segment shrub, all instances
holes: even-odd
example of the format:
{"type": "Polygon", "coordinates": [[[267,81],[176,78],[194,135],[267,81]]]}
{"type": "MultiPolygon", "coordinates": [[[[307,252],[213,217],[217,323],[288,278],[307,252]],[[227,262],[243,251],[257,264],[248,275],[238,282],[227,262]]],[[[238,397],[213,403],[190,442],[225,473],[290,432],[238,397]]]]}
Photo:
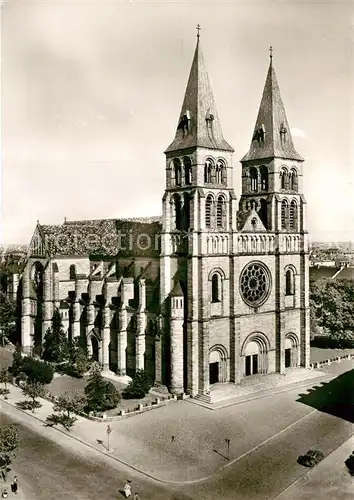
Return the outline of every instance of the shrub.
{"type": "Polygon", "coordinates": [[[113,384],[112,382],[106,380],[102,377],[98,363],[94,363],[92,366],[88,383],[85,388],[85,392],[87,399],[87,404],[85,408],[87,412],[91,411],[95,412],[100,411],[105,411],[116,407],[120,401],[121,397],[119,392],[113,384]]]}
{"type": "Polygon", "coordinates": [[[11,366],[9,369],[10,373],[15,377],[18,376],[22,362],[22,349],[20,345],[21,344],[16,344],[16,346],[15,350],[13,354],[13,361],[11,366]]]}
{"type": "Polygon", "coordinates": [[[2,396],[6,399],[7,399],[7,395],[10,393],[9,389],[5,388],[0,388],[0,396],[2,396]]]}
{"type": "Polygon", "coordinates": [[[52,367],[49,363],[34,359],[31,357],[26,357],[22,359],[20,371],[24,373],[27,377],[29,381],[38,382],[44,384],[49,384],[53,379],[54,372],[52,367]]]}
{"type": "Polygon", "coordinates": [[[138,370],[135,375],[133,379],[123,391],[122,395],[124,399],[140,399],[144,397],[149,391],[152,385],[150,380],[148,376],[144,370],[138,370]]]}
{"type": "Polygon", "coordinates": [[[315,336],[311,341],[311,346],[314,347],[326,349],[347,349],[354,348],[354,339],[350,338],[350,335],[346,338],[335,338],[328,336],[315,336]]]}

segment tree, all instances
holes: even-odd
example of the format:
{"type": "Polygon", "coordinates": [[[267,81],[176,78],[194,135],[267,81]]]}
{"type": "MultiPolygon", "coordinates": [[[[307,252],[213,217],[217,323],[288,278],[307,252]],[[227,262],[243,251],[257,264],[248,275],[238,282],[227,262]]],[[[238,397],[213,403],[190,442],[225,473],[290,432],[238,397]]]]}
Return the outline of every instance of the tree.
{"type": "Polygon", "coordinates": [[[53,368],[49,363],[34,359],[28,356],[23,358],[20,366],[19,371],[25,373],[29,381],[38,382],[42,383],[44,385],[48,384],[52,381],[54,374],[53,368]]]}
{"type": "Polygon", "coordinates": [[[87,402],[85,397],[78,393],[72,392],[74,393],[64,392],[64,393],[55,398],[53,410],[58,414],[52,414],[48,416],[46,420],[48,425],[62,425],[65,429],[69,431],[78,419],[73,414],[79,414],[83,412],[87,402]]]}
{"type": "Polygon", "coordinates": [[[15,377],[19,374],[21,365],[22,365],[22,348],[20,344],[16,344],[15,350],[13,354],[13,361],[10,370],[13,376],[15,377]]]}
{"type": "Polygon", "coordinates": [[[15,454],[18,447],[20,438],[17,426],[13,424],[11,424],[0,428],[0,467],[2,475],[5,481],[6,481],[7,474],[10,470],[9,466],[11,465],[12,461],[15,457],[15,454]]]}
{"type": "Polygon", "coordinates": [[[73,414],[78,414],[82,413],[85,407],[87,402],[86,397],[82,395],[77,392],[71,392],[65,391],[64,393],[56,397],[54,402],[54,406],[53,408],[55,412],[64,413],[69,417],[73,414]]]}
{"type": "Polygon", "coordinates": [[[57,308],[54,312],[52,320],[52,327],[47,330],[44,341],[43,348],[43,352],[42,356],[46,361],[57,362],[62,362],[67,360],[69,356],[69,347],[68,340],[63,328],[60,313],[57,308]]]}
{"type": "Polygon", "coordinates": [[[0,343],[3,347],[5,345],[5,341],[12,335],[16,327],[16,303],[12,300],[8,298],[6,294],[2,291],[0,291],[0,343]]]}
{"type": "Polygon", "coordinates": [[[135,375],[133,379],[123,391],[123,398],[128,399],[140,399],[144,397],[149,391],[152,385],[150,380],[147,374],[144,370],[137,370],[135,375]]]}
{"type": "Polygon", "coordinates": [[[110,381],[106,381],[102,376],[99,364],[97,363],[93,363],[89,376],[88,383],[85,388],[85,392],[87,400],[86,410],[95,412],[100,411],[104,411],[116,407],[120,401],[120,394],[114,385],[110,381]]]}
{"type": "Polygon", "coordinates": [[[354,282],[346,280],[324,279],[316,282],[311,285],[310,302],[312,321],[317,320],[317,325],[324,328],[328,333],[331,339],[338,341],[354,341],[354,282]]]}
{"type": "Polygon", "coordinates": [[[4,368],[0,370],[0,382],[2,385],[3,383],[6,390],[7,388],[7,383],[9,383],[12,381],[12,377],[11,375],[6,368],[4,368]]]}
{"type": "Polygon", "coordinates": [[[35,408],[37,408],[41,407],[41,405],[37,400],[37,398],[42,397],[43,397],[45,393],[44,386],[41,382],[30,381],[23,387],[22,391],[24,396],[29,397],[31,401],[30,402],[29,407],[34,411],[35,408]]]}

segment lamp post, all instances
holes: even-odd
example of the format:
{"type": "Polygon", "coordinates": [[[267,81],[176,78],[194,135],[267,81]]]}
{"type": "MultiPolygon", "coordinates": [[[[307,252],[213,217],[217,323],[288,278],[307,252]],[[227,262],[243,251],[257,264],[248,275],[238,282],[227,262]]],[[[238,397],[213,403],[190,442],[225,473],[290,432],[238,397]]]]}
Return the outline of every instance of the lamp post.
{"type": "Polygon", "coordinates": [[[228,452],[229,454],[230,446],[230,439],[226,438],[225,439],[225,443],[227,444],[228,452]]]}
{"type": "Polygon", "coordinates": [[[111,425],[107,425],[106,434],[107,432],[107,450],[109,451],[110,447],[109,438],[110,440],[110,435],[112,431],[111,427],[109,426],[111,425]]]}

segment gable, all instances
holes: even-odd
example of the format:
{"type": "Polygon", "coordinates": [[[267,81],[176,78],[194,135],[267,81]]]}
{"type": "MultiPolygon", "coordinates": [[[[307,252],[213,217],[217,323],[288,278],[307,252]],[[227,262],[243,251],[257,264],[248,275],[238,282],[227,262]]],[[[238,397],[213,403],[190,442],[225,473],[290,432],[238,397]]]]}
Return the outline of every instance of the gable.
{"type": "Polygon", "coordinates": [[[37,226],[30,243],[28,248],[27,257],[47,257],[48,255],[47,249],[46,247],[45,240],[42,235],[40,231],[38,226],[37,226]]]}
{"type": "Polygon", "coordinates": [[[258,214],[255,210],[256,209],[252,209],[246,216],[245,219],[242,229],[243,231],[254,232],[266,231],[266,229],[258,214]]]}

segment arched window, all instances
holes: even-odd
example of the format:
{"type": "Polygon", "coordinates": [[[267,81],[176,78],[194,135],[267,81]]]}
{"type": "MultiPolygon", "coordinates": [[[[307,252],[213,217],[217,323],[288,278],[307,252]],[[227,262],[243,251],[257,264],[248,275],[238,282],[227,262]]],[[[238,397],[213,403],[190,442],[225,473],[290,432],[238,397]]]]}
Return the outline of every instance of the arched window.
{"type": "Polygon", "coordinates": [[[177,186],[181,186],[182,175],[181,164],[180,160],[179,159],[175,159],[174,162],[174,167],[175,181],[175,185],[177,186]]]}
{"type": "Polygon", "coordinates": [[[289,225],[291,230],[297,230],[297,214],[298,212],[297,208],[297,204],[295,200],[292,200],[290,204],[289,225]]]}
{"type": "Polygon", "coordinates": [[[75,265],[70,265],[69,272],[69,279],[71,280],[75,280],[76,278],[76,269],[75,265]]]}
{"type": "Polygon", "coordinates": [[[220,195],[217,200],[217,208],[216,212],[217,218],[217,227],[219,228],[223,228],[225,224],[225,216],[226,208],[225,201],[224,197],[220,195]]]}
{"type": "Polygon", "coordinates": [[[182,211],[181,200],[180,198],[176,193],[173,197],[174,213],[174,217],[175,227],[178,231],[179,230],[181,229],[182,215],[182,211]]]}
{"type": "Polygon", "coordinates": [[[283,229],[287,229],[288,227],[288,204],[287,200],[283,200],[281,204],[281,228],[283,229]]]}
{"type": "Polygon", "coordinates": [[[207,159],[205,162],[204,171],[204,182],[207,183],[211,183],[212,181],[212,174],[213,162],[211,159],[207,159]]]}
{"type": "Polygon", "coordinates": [[[295,283],[294,274],[293,270],[289,269],[286,271],[285,278],[285,295],[294,295],[295,293],[295,283]]]}
{"type": "Polygon", "coordinates": [[[216,164],[216,178],[215,182],[218,184],[226,184],[226,166],[224,161],[220,159],[219,159],[216,164]]]}
{"type": "Polygon", "coordinates": [[[268,170],[266,166],[262,165],[260,168],[260,174],[261,190],[266,191],[268,190],[268,170]]]}
{"type": "Polygon", "coordinates": [[[206,199],[205,212],[206,226],[207,228],[211,228],[211,219],[212,213],[213,199],[211,195],[208,195],[206,199]]]}
{"type": "Polygon", "coordinates": [[[222,301],[221,300],[221,278],[219,274],[218,273],[214,273],[211,280],[211,302],[213,303],[222,301]]]}
{"type": "Polygon", "coordinates": [[[298,180],[297,173],[295,169],[293,169],[290,171],[289,180],[289,189],[295,191],[299,190],[298,189],[298,180]]]}
{"type": "Polygon", "coordinates": [[[254,192],[256,192],[258,189],[258,173],[256,168],[252,167],[251,167],[249,172],[250,176],[250,190],[254,192]]]}
{"type": "Polygon", "coordinates": [[[189,157],[184,157],[183,160],[185,176],[185,183],[186,185],[190,185],[192,181],[192,180],[191,161],[189,157]]]}
{"type": "Polygon", "coordinates": [[[280,187],[282,190],[287,188],[287,184],[288,178],[287,180],[288,174],[288,173],[286,169],[284,168],[282,168],[280,172],[280,187]]]}

